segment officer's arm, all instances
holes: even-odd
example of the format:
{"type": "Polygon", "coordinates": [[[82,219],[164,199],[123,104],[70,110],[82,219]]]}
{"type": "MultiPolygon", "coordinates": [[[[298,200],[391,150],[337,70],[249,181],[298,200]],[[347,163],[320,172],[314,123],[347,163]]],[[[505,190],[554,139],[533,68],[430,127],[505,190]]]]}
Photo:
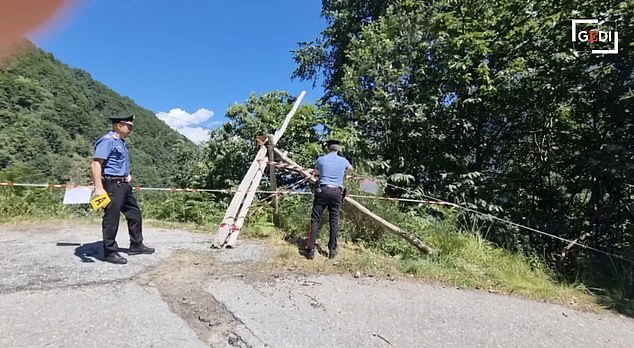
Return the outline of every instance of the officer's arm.
{"type": "Polygon", "coordinates": [[[103,187],[101,173],[102,175],[103,166],[106,158],[107,159],[112,152],[113,144],[113,139],[111,138],[102,137],[101,139],[97,141],[93,157],[93,161],[91,165],[91,169],[93,180],[95,187],[95,194],[99,195],[105,192],[103,187]]]}
{"type": "Polygon", "coordinates": [[[318,180],[319,174],[319,170],[316,168],[315,168],[310,171],[311,178],[316,181],[318,180]]]}
{"type": "Polygon", "coordinates": [[[92,162],[91,167],[92,175],[96,193],[99,195],[100,191],[104,191],[102,180],[101,176],[104,159],[98,158],[94,158],[92,162]]]}
{"type": "Polygon", "coordinates": [[[351,172],[354,171],[354,168],[352,164],[350,163],[352,163],[351,160],[348,160],[348,165],[346,169],[347,170],[351,172]]]}
{"type": "Polygon", "coordinates": [[[313,167],[311,175],[313,179],[317,180],[320,174],[319,167],[320,169],[320,164],[318,159],[317,161],[314,168],[313,167]]]}

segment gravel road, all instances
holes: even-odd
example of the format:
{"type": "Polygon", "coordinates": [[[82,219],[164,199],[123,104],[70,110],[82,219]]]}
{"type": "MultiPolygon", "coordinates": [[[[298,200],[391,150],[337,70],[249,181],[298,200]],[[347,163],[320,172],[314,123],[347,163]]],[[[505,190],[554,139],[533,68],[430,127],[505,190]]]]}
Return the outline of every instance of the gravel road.
{"type": "MultiPolygon", "coordinates": [[[[0,347],[206,347],[182,319],[170,311],[159,292],[151,287],[137,285],[134,279],[154,268],[177,249],[184,248],[201,251],[206,249],[207,235],[161,229],[146,229],[144,233],[148,245],[156,247],[158,251],[153,255],[137,255],[128,257],[129,264],[121,266],[98,261],[104,255],[99,243],[101,234],[99,225],[0,225],[0,244],[4,246],[0,251],[0,347]]],[[[129,247],[127,232],[124,227],[117,237],[120,248],[129,247]]]]}
{"type": "MultiPolygon", "coordinates": [[[[373,347],[634,347],[634,320],[613,314],[597,314],[574,311],[560,306],[524,300],[512,297],[412,281],[391,280],[341,275],[317,275],[275,271],[259,266],[273,255],[258,241],[241,241],[234,250],[209,250],[212,235],[176,230],[146,227],[144,233],[147,244],[158,249],[154,255],[129,256],[127,265],[112,265],[100,261],[100,226],[69,223],[55,224],[0,225],[0,308],[0,347],[373,347]]],[[[127,232],[124,226],[117,239],[121,248],[128,247],[127,232]]],[[[329,262],[321,257],[313,262],[329,262]]]]}

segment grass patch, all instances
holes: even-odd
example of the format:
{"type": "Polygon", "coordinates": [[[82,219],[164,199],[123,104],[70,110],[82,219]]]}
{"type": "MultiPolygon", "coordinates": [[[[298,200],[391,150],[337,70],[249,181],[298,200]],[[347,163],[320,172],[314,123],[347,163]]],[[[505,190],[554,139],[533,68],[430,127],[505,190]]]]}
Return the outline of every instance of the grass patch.
{"type": "MultiPolygon", "coordinates": [[[[403,278],[439,282],[462,288],[468,288],[502,294],[515,295],[524,298],[558,304],[582,310],[600,311],[604,309],[590,293],[582,286],[566,285],[553,281],[547,272],[532,267],[527,259],[490,246],[485,247],[486,256],[474,259],[469,256],[457,257],[450,255],[445,256],[423,257],[419,259],[405,259],[387,255],[380,250],[364,248],[346,243],[340,246],[339,254],[335,260],[328,260],[326,254],[317,253],[314,260],[306,260],[299,254],[297,245],[284,239],[284,235],[280,232],[274,236],[268,235],[264,241],[277,252],[277,256],[270,266],[276,269],[322,273],[349,274],[366,277],[403,278]]],[[[474,246],[469,242],[463,250],[467,251],[474,246]]]]}
{"type": "MultiPolygon", "coordinates": [[[[451,219],[438,219],[404,214],[399,211],[383,211],[381,215],[386,216],[400,227],[415,234],[434,249],[434,254],[426,256],[403,240],[349,211],[344,212],[339,252],[336,262],[327,259],[324,246],[321,255],[317,254],[314,261],[306,260],[299,254],[299,247],[305,244],[309,216],[304,205],[295,207],[285,207],[285,229],[277,228],[271,223],[270,215],[264,214],[249,221],[241,236],[262,239],[277,251],[277,258],[270,266],[275,268],[320,273],[343,273],[364,276],[395,277],[439,282],[462,288],[477,289],[494,293],[515,295],[523,298],[559,304],[582,310],[600,311],[605,308],[582,284],[563,284],[555,280],[554,276],[538,257],[529,257],[497,247],[476,233],[460,231],[451,219]]],[[[328,238],[328,224],[323,220],[320,236],[321,245],[325,245],[328,238]]]]}

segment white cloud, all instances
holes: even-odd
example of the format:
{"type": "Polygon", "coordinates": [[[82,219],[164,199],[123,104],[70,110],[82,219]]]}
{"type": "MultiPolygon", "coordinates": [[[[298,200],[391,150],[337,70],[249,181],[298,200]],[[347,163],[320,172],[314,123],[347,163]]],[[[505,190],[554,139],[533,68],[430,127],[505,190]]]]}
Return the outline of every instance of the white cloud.
{"type": "Polygon", "coordinates": [[[213,111],[203,108],[199,109],[195,112],[191,114],[179,108],[175,108],[166,113],[167,112],[160,112],[155,115],[169,126],[196,143],[204,142],[209,140],[209,129],[204,128],[197,126],[210,119],[214,115],[213,111]]]}
{"type": "Polygon", "coordinates": [[[197,144],[210,140],[209,129],[205,129],[201,127],[184,127],[177,130],[178,132],[197,144]]]}

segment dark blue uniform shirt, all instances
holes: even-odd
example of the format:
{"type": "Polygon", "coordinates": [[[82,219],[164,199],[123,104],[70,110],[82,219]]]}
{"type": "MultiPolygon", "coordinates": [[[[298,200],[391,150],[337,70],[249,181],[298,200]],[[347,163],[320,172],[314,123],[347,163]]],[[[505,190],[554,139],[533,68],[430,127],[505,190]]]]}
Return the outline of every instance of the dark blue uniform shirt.
{"type": "Polygon", "coordinates": [[[102,167],[102,175],[107,176],[117,176],[124,177],[130,175],[130,159],[128,149],[125,140],[119,138],[117,134],[111,131],[99,139],[95,144],[95,152],[93,157],[97,159],[103,159],[104,163],[102,167]]]}

